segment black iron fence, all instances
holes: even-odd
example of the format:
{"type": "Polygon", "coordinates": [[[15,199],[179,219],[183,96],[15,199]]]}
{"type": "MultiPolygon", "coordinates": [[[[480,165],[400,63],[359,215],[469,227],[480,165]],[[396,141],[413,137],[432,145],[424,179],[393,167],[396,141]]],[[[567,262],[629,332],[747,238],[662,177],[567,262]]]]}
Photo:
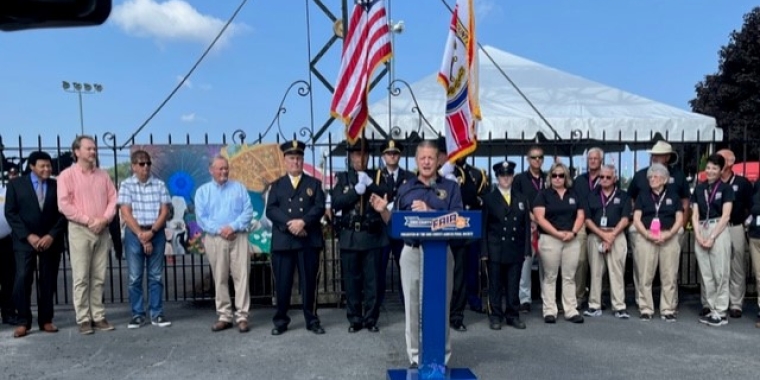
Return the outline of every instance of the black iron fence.
{"type": "MultiPolygon", "coordinates": [[[[478,151],[470,158],[474,165],[488,170],[493,163],[508,157],[518,163],[518,168],[525,170],[527,166],[524,157],[532,146],[540,146],[548,157],[554,157],[567,163],[578,173],[585,171],[585,152],[593,146],[605,150],[605,162],[615,164],[624,187],[637,169],[649,166],[647,151],[657,140],[664,139],[670,142],[681,158],[678,163],[693,185],[699,177],[700,163],[708,153],[726,146],[734,147],[737,163],[735,169],[753,180],[757,180],[760,155],[756,149],[759,141],[751,141],[740,136],[731,141],[717,141],[712,137],[690,141],[651,132],[629,141],[618,138],[595,140],[586,139],[579,133],[573,141],[549,140],[540,135],[536,139],[520,135],[493,136],[480,142],[478,151]]],[[[96,139],[99,151],[100,166],[108,169],[117,184],[130,175],[127,163],[131,147],[159,145],[176,147],[241,145],[275,141],[264,141],[263,136],[247,142],[245,133],[237,131],[229,136],[223,134],[217,139],[210,139],[207,134],[197,139],[185,134],[179,139],[170,135],[163,139],[158,139],[151,135],[144,141],[132,140],[120,146],[112,133],[96,139]]],[[[205,255],[188,254],[167,256],[165,270],[165,299],[174,301],[213,300],[213,284],[205,255]]],[[[38,137],[32,141],[19,137],[12,141],[6,136],[0,136],[0,170],[4,182],[10,167],[25,168],[24,161],[31,151],[41,150],[52,154],[55,174],[72,163],[70,148],[72,138],[57,136],[50,141],[38,137]]],[[[321,276],[319,281],[320,303],[340,305],[342,296],[340,266],[333,233],[326,229],[327,246],[321,260],[321,276]]],[[[305,160],[328,178],[331,173],[344,169],[346,165],[343,137],[327,136],[323,141],[309,143],[305,160]]],[[[273,287],[268,255],[262,254],[252,258],[251,295],[255,303],[267,304],[272,302],[273,287]]],[[[128,279],[126,262],[111,256],[108,265],[108,278],[105,291],[106,302],[128,302],[128,279]]],[[[683,250],[679,280],[681,285],[698,285],[693,239],[689,236],[683,250]]],[[[71,282],[70,263],[67,249],[61,263],[57,303],[71,303],[71,282]]],[[[436,137],[415,134],[400,136],[392,133],[405,147],[400,165],[413,169],[413,147],[420,139],[436,137]]],[[[397,292],[398,272],[391,259],[388,269],[388,292],[397,292]]],[[[369,137],[374,167],[382,166],[379,151],[382,139],[369,137]]],[[[301,135],[307,141],[311,133],[301,131],[301,135]]],[[[195,169],[206,171],[205,167],[195,169]]],[[[331,185],[326,179],[325,186],[331,185]]]]}

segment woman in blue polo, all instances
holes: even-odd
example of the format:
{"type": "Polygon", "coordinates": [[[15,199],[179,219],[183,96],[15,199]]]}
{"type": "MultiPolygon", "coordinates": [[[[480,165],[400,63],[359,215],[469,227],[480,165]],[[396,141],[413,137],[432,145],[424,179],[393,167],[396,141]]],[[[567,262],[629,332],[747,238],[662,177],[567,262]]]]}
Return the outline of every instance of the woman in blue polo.
{"type": "Polygon", "coordinates": [[[698,184],[691,196],[692,218],[695,240],[695,252],[701,275],[705,298],[710,309],[710,313],[699,318],[700,322],[715,327],[727,324],[726,313],[729,306],[729,287],[731,252],[731,242],[730,235],[726,229],[729,222],[735,195],[731,185],[722,181],[720,177],[725,163],[724,157],[718,154],[714,154],[708,157],[705,171],[707,180],[698,184]]]}
{"type": "Polygon", "coordinates": [[[556,282],[561,267],[562,279],[562,302],[566,320],[575,323],[583,323],[583,318],[577,310],[575,275],[579,259],[580,249],[577,233],[583,227],[584,219],[584,213],[581,201],[571,188],[572,184],[569,169],[563,163],[553,163],[545,182],[550,183],[549,187],[540,191],[534,201],[533,211],[539,230],[540,237],[538,242],[541,262],[544,274],[541,284],[541,291],[543,303],[543,314],[545,323],[556,323],[558,311],[556,301],[556,282]]]}

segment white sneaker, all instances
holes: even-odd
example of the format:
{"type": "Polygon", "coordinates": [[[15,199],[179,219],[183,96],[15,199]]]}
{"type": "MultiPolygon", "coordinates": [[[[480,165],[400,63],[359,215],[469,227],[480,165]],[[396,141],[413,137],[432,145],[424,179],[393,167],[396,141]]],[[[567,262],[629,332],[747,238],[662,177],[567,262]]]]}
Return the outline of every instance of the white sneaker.
{"type": "Polygon", "coordinates": [[[629,319],[630,317],[630,316],[625,310],[621,310],[619,311],[615,311],[614,316],[619,319],[629,319]]]}
{"type": "Polygon", "coordinates": [[[584,311],[583,315],[589,317],[597,317],[602,316],[602,311],[598,309],[591,309],[591,308],[584,311]]]}

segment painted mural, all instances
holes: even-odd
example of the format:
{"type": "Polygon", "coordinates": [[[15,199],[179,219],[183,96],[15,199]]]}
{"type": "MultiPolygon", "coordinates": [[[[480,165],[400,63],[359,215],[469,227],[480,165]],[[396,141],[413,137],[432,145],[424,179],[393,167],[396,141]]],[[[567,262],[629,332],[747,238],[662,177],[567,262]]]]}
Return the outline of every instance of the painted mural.
{"type": "Polygon", "coordinates": [[[265,255],[269,253],[271,240],[271,224],[265,216],[266,195],[270,184],[285,173],[282,155],[277,144],[258,144],[254,145],[133,145],[132,150],[144,149],[152,156],[152,174],[165,181],[172,199],[172,213],[167,226],[167,254],[205,254],[202,242],[203,234],[195,219],[194,208],[194,195],[198,187],[212,179],[208,169],[210,160],[218,154],[228,158],[230,165],[230,178],[243,183],[248,190],[254,212],[254,217],[249,230],[249,248],[254,255],[265,255]]]}

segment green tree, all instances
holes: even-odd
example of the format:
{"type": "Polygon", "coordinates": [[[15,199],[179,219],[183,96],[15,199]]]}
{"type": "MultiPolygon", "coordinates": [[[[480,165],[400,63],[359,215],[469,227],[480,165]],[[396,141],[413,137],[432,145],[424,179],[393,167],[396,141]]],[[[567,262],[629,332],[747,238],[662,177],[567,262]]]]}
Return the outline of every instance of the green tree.
{"type": "Polygon", "coordinates": [[[744,15],[744,23],[741,30],[731,32],[729,42],[719,50],[718,72],[708,75],[696,85],[696,96],[690,103],[693,111],[715,117],[718,127],[722,129],[724,137],[723,144],[736,152],[738,157],[745,147],[749,149],[746,153],[757,153],[760,148],[759,144],[751,143],[760,137],[760,131],[756,128],[760,123],[760,6],[744,15]]]}
{"type": "Polygon", "coordinates": [[[131,175],[131,165],[129,161],[128,161],[117,164],[115,167],[105,169],[108,173],[111,178],[117,186],[121,181],[127,178],[131,175]]]}

